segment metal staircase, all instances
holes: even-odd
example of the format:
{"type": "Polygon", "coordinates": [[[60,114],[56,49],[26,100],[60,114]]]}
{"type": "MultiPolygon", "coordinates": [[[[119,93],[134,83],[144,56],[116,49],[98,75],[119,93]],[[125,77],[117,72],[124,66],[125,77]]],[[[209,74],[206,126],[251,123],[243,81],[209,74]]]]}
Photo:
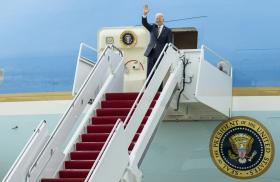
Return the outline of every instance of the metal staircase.
{"type": "MultiPolygon", "coordinates": [[[[185,71],[182,59],[185,55],[180,52],[173,44],[167,44],[164,48],[147,80],[140,91],[136,93],[126,93],[122,92],[123,84],[124,65],[122,53],[119,49],[111,45],[107,46],[99,58],[95,65],[90,64],[91,69],[87,69],[87,76],[82,75],[85,80],[82,84],[76,83],[75,90],[75,97],[50,136],[47,133],[45,124],[39,127],[30,140],[4,179],[3,182],[33,182],[37,181],[48,182],[77,182],[81,181],[92,182],[140,182],[142,178],[142,172],[138,169],[147,149],[157,129],[159,122],[164,118],[170,104],[174,95],[176,96],[182,89],[183,71],[185,71]],[[158,88],[165,78],[168,74],[168,78],[161,93],[158,92],[158,88]],[[83,118],[73,135],[71,131],[74,125],[78,122],[79,118],[83,118]],[[66,148],[62,147],[67,144],[66,148]],[[70,136],[71,140],[67,140],[70,136]]],[[[79,53],[78,61],[81,59],[79,53]]],[[[211,101],[211,105],[216,104],[211,101]]]]}

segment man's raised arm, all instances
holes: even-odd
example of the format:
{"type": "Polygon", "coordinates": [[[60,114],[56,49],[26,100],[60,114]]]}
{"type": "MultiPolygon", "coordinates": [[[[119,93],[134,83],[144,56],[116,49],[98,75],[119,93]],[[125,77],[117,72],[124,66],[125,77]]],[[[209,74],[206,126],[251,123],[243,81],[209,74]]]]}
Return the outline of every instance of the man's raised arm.
{"type": "Polygon", "coordinates": [[[147,15],[149,11],[148,5],[145,5],[144,8],[144,15],[142,17],[142,25],[150,32],[151,32],[153,27],[152,26],[152,25],[148,23],[147,19],[147,15]]]}

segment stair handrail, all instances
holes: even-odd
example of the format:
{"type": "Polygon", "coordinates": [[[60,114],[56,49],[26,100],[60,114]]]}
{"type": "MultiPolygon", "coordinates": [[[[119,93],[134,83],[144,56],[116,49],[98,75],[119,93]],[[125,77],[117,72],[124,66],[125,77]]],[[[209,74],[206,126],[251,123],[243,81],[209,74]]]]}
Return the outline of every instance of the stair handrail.
{"type": "Polygon", "coordinates": [[[203,44],[201,47],[201,51],[202,49],[204,52],[202,53],[206,52],[204,50],[207,50],[208,51],[218,58],[226,62],[230,65],[231,65],[229,61],[225,58],[220,55],[216,52],[210,48],[203,44]]]}
{"type": "MultiPolygon", "coordinates": [[[[137,96],[136,100],[134,101],[133,105],[130,110],[127,117],[126,118],[123,126],[126,127],[126,125],[127,125],[131,115],[133,114],[134,109],[137,105],[138,101],[141,100],[142,92],[143,94],[148,83],[148,80],[151,79],[153,74],[152,74],[156,69],[158,65],[159,65],[162,58],[165,53],[166,50],[170,47],[172,47],[174,50],[179,51],[174,45],[170,44],[166,44],[157,61],[151,72],[145,82],[141,90],[137,96]]],[[[92,176],[94,172],[94,170],[96,170],[101,159],[109,144],[112,139],[112,137],[115,132],[117,127],[122,121],[119,118],[117,122],[114,126],[114,127],[110,133],[98,156],[93,165],[85,180],[85,182],[88,182],[92,176]]],[[[128,148],[131,142],[128,140],[127,139],[128,144],[127,148],[128,148]]]]}
{"type": "Polygon", "coordinates": [[[98,56],[98,52],[97,49],[96,49],[89,45],[83,42],[81,42],[79,48],[78,56],[76,62],[75,77],[72,90],[72,95],[75,96],[76,94],[76,86],[77,82],[76,77],[78,73],[79,69],[79,65],[80,61],[82,61],[90,65],[93,65],[93,68],[95,63],[90,59],[83,56],[82,55],[83,49],[84,47],[89,49],[93,52],[95,52],[98,56]]]}
{"type": "MultiPolygon", "coordinates": [[[[98,50],[91,46],[83,42],[80,43],[80,44],[78,56],[76,62],[76,64],[75,77],[72,90],[72,94],[74,97],[79,90],[80,89],[75,87],[77,87],[77,83],[76,76],[78,75],[80,62],[81,61],[94,67],[96,63],[97,62],[95,62],[89,58],[81,55],[85,47],[93,52],[94,52],[98,55],[101,51],[101,50],[102,49],[98,50]]],[[[122,51],[115,46],[110,44],[110,45],[107,46],[113,47],[112,48],[117,50],[122,57],[123,57],[123,55],[122,51]]],[[[88,76],[87,74],[86,76],[88,76]]]]}
{"type": "Polygon", "coordinates": [[[20,153],[11,167],[4,178],[3,181],[4,182],[7,180],[15,168],[21,160],[21,159],[25,153],[28,149],[31,144],[35,139],[38,134],[39,134],[43,127],[45,127],[47,123],[46,120],[42,120],[34,131],[32,135],[29,139],[28,141],[20,153]]]}
{"type": "MultiPolygon", "coordinates": [[[[103,51],[101,55],[98,59],[98,60],[94,66],[93,69],[89,75],[86,80],[83,84],[79,90],[72,103],[72,104],[76,101],[78,97],[81,93],[84,88],[87,84],[90,78],[99,64],[105,54],[108,48],[109,50],[109,48],[116,49],[120,54],[122,58],[123,56],[123,55],[122,51],[115,46],[113,45],[108,45],[103,51]]],[[[97,53],[97,50],[86,44],[85,43],[81,43],[81,47],[84,46],[96,51],[97,53]]],[[[79,54],[79,58],[81,55],[81,53],[82,49],[80,49],[79,54]]],[[[69,112],[70,108],[69,107],[67,112],[69,112]]],[[[65,114],[65,116],[64,119],[66,116],[65,114]]]]}
{"type": "MultiPolygon", "coordinates": [[[[146,99],[148,98],[144,98],[146,92],[146,88],[150,88],[152,85],[150,84],[148,85],[149,82],[153,80],[153,75],[158,67],[162,61],[167,50],[169,50],[169,48],[171,48],[177,52],[180,53],[178,49],[171,43],[165,45],[153,68],[152,69],[139,93],[132,106],[126,118],[124,123],[125,127],[125,130],[129,138],[129,142],[131,142],[137,131],[137,129],[140,125],[140,122],[130,124],[130,120],[138,115],[137,111],[140,112],[140,118],[141,117],[142,117],[143,112],[144,112],[142,107],[144,106],[145,113],[146,112],[147,112],[149,108],[149,105],[146,109],[147,104],[143,104],[145,105],[139,107],[139,103],[144,102],[143,98],[144,99],[146,99]],[[140,111],[140,107],[142,110],[140,111]]],[[[162,80],[158,80],[158,82],[163,82],[161,81],[165,78],[162,78],[162,80]]],[[[167,65],[167,67],[171,66],[172,64],[171,62],[171,65],[167,65]]],[[[155,91],[155,96],[157,92],[158,91],[155,91]]],[[[145,115],[144,113],[143,118],[145,115]]]]}
{"type": "Polygon", "coordinates": [[[26,175],[27,176],[26,180],[29,177],[32,171],[36,166],[36,165],[43,154],[52,140],[54,136],[59,130],[60,127],[64,121],[66,117],[70,111],[72,107],[74,107],[76,101],[79,97],[87,84],[94,73],[97,67],[108,49],[110,49],[117,50],[121,56],[122,58],[123,56],[123,55],[120,49],[113,45],[108,45],[103,51],[97,62],[93,68],[89,75],[83,84],[74,98],[71,104],[68,108],[67,110],[62,117],[60,121],[52,133],[50,137],[47,141],[43,148],[38,155],[30,167],[26,175]]]}
{"type": "MultiPolygon", "coordinates": [[[[88,120],[92,115],[92,114],[96,108],[96,107],[99,103],[99,102],[102,98],[106,90],[108,85],[109,85],[111,81],[109,80],[108,80],[103,84],[105,85],[104,88],[101,88],[98,94],[95,99],[92,103],[87,112],[83,118],[80,124],[74,134],[70,140],[70,141],[66,147],[64,151],[64,153],[69,153],[73,144],[77,139],[82,131],[83,131],[85,126],[88,121],[88,120]]],[[[123,62],[123,58],[122,60],[113,73],[113,75],[116,74],[120,67],[123,62]]]]}
{"type": "Polygon", "coordinates": [[[148,83],[157,67],[159,65],[160,61],[162,58],[164,54],[168,47],[171,47],[177,51],[179,51],[180,50],[171,43],[167,43],[164,47],[157,60],[151,71],[145,81],[142,87],[137,96],[135,101],[132,106],[124,122],[124,126],[126,126],[127,125],[131,115],[133,114],[133,109],[137,106],[138,102],[140,99],[142,94],[146,88],[148,83]]]}
{"type": "Polygon", "coordinates": [[[145,90],[141,99],[135,111],[131,117],[132,119],[128,125],[130,130],[129,132],[133,134],[137,133],[137,129],[135,132],[135,128],[139,128],[140,124],[138,118],[142,117],[143,111],[137,110],[137,108],[144,108],[146,112],[151,107],[151,103],[154,98],[153,97],[156,93],[159,85],[156,85],[164,80],[168,74],[165,84],[154,106],[152,111],[149,115],[149,117],[136,142],[130,154],[129,168],[133,170],[130,171],[137,177],[141,177],[141,172],[138,172],[139,168],[147,150],[155,134],[159,124],[162,119],[167,111],[168,104],[172,98],[177,89],[183,90],[181,83],[183,79],[183,74],[182,74],[184,63],[184,56],[175,46],[171,45],[166,51],[164,56],[160,62],[159,66],[156,69],[153,76],[150,81],[150,83],[145,90]]]}
{"type": "Polygon", "coordinates": [[[137,106],[139,99],[140,101],[141,95],[144,91],[146,89],[146,85],[147,85],[149,80],[151,79],[152,75],[152,74],[155,70],[157,66],[159,63],[159,61],[166,50],[168,46],[168,45],[167,43],[164,47],[157,60],[149,74],[144,83],[132,106],[126,118],[125,117],[124,126],[126,127],[135,107],[137,106]]]}
{"type": "Polygon", "coordinates": [[[88,174],[86,180],[85,178],[85,182],[88,182],[93,173],[93,172],[98,164],[105,151],[113,136],[113,135],[116,131],[118,125],[122,122],[124,122],[120,119],[118,119],[110,133],[103,146],[96,159],[95,160],[95,161],[88,174]]]}
{"type": "Polygon", "coordinates": [[[86,47],[97,53],[98,53],[97,49],[83,42],[81,42],[80,47],[80,51],[79,58],[81,55],[82,47],[86,47]]]}
{"type": "Polygon", "coordinates": [[[201,54],[200,58],[202,58],[199,60],[203,61],[205,58],[205,50],[206,50],[210,53],[224,62],[230,67],[230,73],[229,73],[232,78],[232,70],[233,72],[232,67],[232,65],[229,60],[225,58],[212,49],[208,47],[204,44],[201,46],[201,54]]]}

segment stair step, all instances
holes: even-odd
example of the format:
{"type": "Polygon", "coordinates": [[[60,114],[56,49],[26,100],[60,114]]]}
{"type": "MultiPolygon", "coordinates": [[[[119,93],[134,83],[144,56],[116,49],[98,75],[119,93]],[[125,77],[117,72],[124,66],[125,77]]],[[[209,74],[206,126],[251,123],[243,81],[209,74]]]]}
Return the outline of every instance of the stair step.
{"type": "Polygon", "coordinates": [[[63,170],[59,171],[59,177],[62,178],[86,178],[89,172],[89,170],[85,170],[84,168],[84,170],[70,169],[65,169],[67,170],[63,170]]]}
{"type": "Polygon", "coordinates": [[[141,133],[145,125],[146,124],[141,124],[138,129],[137,132],[137,133],[141,133]]]}
{"type": "Polygon", "coordinates": [[[126,116],[96,116],[92,117],[92,124],[115,124],[119,118],[120,119],[123,121],[125,120],[126,116]]]}
{"type": "Polygon", "coordinates": [[[108,124],[106,125],[88,125],[87,128],[87,133],[110,133],[112,130],[114,126],[113,124],[108,125],[108,124]]]}
{"type": "MultiPolygon", "coordinates": [[[[105,143],[105,141],[103,142],[82,142],[76,143],[76,151],[100,151],[105,143]]],[[[145,125],[143,124],[141,125],[140,126],[137,131],[136,137],[135,135],[134,141],[138,139],[139,135],[139,133],[141,133],[145,125]]],[[[135,142],[132,142],[129,147],[129,150],[132,150],[134,146],[135,142]]]]}
{"type": "MultiPolygon", "coordinates": [[[[114,126],[115,125],[88,125],[87,128],[87,133],[110,133],[112,130],[114,126]]],[[[137,131],[137,132],[141,132],[144,127],[144,124],[141,124],[137,131]]]]}
{"type": "Polygon", "coordinates": [[[135,143],[136,143],[139,137],[140,133],[136,133],[132,141],[135,143]]]}
{"type": "Polygon", "coordinates": [[[63,178],[61,179],[41,179],[41,182],[84,182],[85,178],[63,178]]]}
{"type": "Polygon", "coordinates": [[[105,142],[109,135],[109,133],[92,133],[88,134],[83,134],[81,135],[82,141],[83,142],[105,142]]]}
{"type": "MultiPolygon", "coordinates": [[[[136,100],[106,100],[101,102],[101,107],[104,108],[131,108],[133,105],[135,101],[136,100]]],[[[156,100],[153,100],[150,107],[154,107],[156,103],[156,100]]]]}
{"type": "Polygon", "coordinates": [[[136,100],[105,100],[101,102],[101,108],[131,108],[132,106],[135,101],[136,100]]]}
{"type": "Polygon", "coordinates": [[[71,160],[69,161],[65,161],[65,169],[91,169],[92,165],[93,167],[94,160],[71,160]]]}
{"type": "MultiPolygon", "coordinates": [[[[101,102],[101,108],[96,110],[96,116],[92,117],[92,123],[86,127],[87,133],[81,135],[81,142],[76,142],[76,151],[70,152],[70,159],[64,162],[65,169],[59,171],[59,178],[47,179],[42,179],[41,182],[80,182],[84,181],[103,147],[116,122],[119,118],[124,122],[138,94],[133,92],[129,93],[107,93],[105,96],[107,99],[101,102]]],[[[132,151],[145,125],[160,94],[161,93],[157,93],[149,108],[136,133],[128,149],[129,153],[132,151]]]]}
{"type": "Polygon", "coordinates": [[[76,150],[79,151],[89,151],[93,150],[97,151],[101,150],[105,142],[78,142],[80,143],[76,143],[76,150]]]}
{"type": "MultiPolygon", "coordinates": [[[[122,121],[125,121],[126,116],[95,116],[93,117],[92,118],[92,124],[115,124],[119,117],[122,121]]],[[[145,116],[142,122],[142,124],[145,124],[147,121],[148,117],[146,116],[145,116]]]]}
{"type": "Polygon", "coordinates": [[[128,93],[106,93],[105,96],[106,100],[135,100],[137,97],[139,93],[137,92],[132,92],[128,93]]]}
{"type": "MultiPolygon", "coordinates": [[[[127,93],[106,93],[105,96],[106,100],[135,100],[137,97],[139,93],[137,92],[131,92],[127,93]]],[[[156,94],[154,100],[157,100],[159,98],[160,94],[160,92],[159,92],[157,93],[156,94]]]]}
{"type": "MultiPolygon", "coordinates": [[[[127,116],[130,110],[129,108],[106,108],[102,109],[97,109],[96,111],[96,115],[99,116],[127,116]]],[[[152,108],[149,108],[146,114],[146,116],[149,116],[151,114],[152,110],[152,108]]]]}
{"type": "Polygon", "coordinates": [[[132,151],[135,145],[135,142],[132,142],[129,147],[128,150],[131,151],[132,151]]]}
{"type": "Polygon", "coordinates": [[[70,155],[71,160],[95,160],[97,158],[100,151],[73,151],[75,152],[71,152],[70,155]]]}

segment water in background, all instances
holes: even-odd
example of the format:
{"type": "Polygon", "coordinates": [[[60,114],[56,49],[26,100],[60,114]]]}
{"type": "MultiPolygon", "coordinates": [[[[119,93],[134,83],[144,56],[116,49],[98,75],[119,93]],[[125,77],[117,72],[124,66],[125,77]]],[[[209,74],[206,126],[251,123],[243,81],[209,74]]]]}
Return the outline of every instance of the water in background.
{"type": "Polygon", "coordinates": [[[59,56],[53,57],[49,57],[29,58],[15,58],[0,60],[0,65],[4,71],[4,80],[0,86],[0,93],[16,93],[39,92],[49,92],[66,91],[70,91],[72,88],[74,78],[76,63],[76,56],[59,56]]]}
{"type": "MultiPolygon", "coordinates": [[[[39,92],[50,92],[71,91],[72,89],[75,72],[77,55],[60,56],[53,56],[33,58],[13,58],[2,60],[0,60],[0,66],[4,71],[4,80],[0,86],[0,93],[16,93],[39,92]]],[[[229,54],[229,60],[232,64],[233,68],[233,87],[250,87],[273,86],[280,86],[280,63],[277,58],[280,57],[280,52],[277,50],[256,50],[242,51],[242,50],[229,54]]],[[[83,50],[82,55],[92,60],[96,61],[96,52],[88,52],[83,50]]],[[[210,55],[206,54],[206,59],[214,65],[220,60],[210,55]]]]}

